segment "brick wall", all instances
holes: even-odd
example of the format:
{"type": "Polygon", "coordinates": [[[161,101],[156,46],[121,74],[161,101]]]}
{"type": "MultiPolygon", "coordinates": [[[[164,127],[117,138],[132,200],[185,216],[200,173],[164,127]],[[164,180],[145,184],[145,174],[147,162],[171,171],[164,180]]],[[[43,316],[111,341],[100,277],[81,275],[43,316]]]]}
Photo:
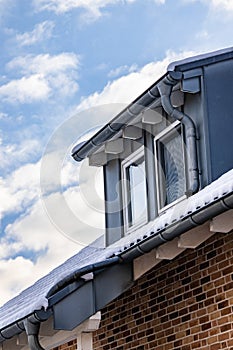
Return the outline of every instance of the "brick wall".
{"type": "Polygon", "coordinates": [[[132,288],[102,310],[102,319],[100,329],[94,334],[94,350],[100,350],[114,349],[119,350],[142,350],[150,349],[163,350],[174,349],[178,350],[200,349],[204,350],[233,349],[233,237],[233,233],[229,234],[216,234],[196,250],[187,250],[171,262],[164,261],[138,280],[132,288]]]}
{"type": "Polygon", "coordinates": [[[77,339],[73,339],[75,340],[70,341],[67,343],[54,348],[52,349],[55,350],[76,350],[77,348],[77,339]]]}

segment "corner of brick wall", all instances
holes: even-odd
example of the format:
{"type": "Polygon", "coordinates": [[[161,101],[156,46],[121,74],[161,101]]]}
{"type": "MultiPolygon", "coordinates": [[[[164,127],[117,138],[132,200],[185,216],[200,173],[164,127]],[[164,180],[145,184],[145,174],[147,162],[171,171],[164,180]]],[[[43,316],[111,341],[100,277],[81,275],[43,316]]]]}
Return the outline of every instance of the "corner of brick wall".
{"type": "Polygon", "coordinates": [[[144,350],[148,349],[165,350],[181,350],[200,349],[204,350],[233,349],[233,233],[228,234],[216,234],[195,250],[187,250],[171,262],[163,261],[136,282],[133,287],[102,310],[102,319],[100,328],[94,335],[94,350],[108,350],[112,349],[119,350],[144,350]]]}

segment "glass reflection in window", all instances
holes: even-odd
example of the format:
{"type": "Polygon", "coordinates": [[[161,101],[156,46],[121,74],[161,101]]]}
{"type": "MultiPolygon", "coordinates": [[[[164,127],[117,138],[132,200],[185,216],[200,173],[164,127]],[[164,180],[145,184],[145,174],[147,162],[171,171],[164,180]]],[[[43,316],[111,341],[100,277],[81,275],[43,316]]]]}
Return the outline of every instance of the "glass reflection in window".
{"type": "Polygon", "coordinates": [[[140,149],[127,160],[123,164],[123,180],[126,180],[123,189],[124,205],[124,209],[125,215],[124,215],[126,230],[132,227],[136,227],[143,223],[147,222],[147,191],[146,186],[145,163],[144,154],[143,149],[140,149]]]}

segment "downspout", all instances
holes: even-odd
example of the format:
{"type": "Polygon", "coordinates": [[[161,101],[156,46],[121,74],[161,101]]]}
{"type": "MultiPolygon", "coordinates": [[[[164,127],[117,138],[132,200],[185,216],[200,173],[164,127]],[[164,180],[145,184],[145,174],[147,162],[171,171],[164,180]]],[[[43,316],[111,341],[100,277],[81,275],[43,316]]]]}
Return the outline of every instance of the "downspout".
{"type": "Polygon", "coordinates": [[[197,156],[197,143],[196,128],[194,123],[192,119],[187,115],[178,110],[172,105],[171,100],[171,96],[172,90],[175,85],[180,82],[183,76],[182,72],[174,71],[170,71],[157,85],[158,90],[161,97],[161,103],[163,108],[168,115],[180,121],[184,125],[185,131],[185,137],[187,152],[187,166],[189,174],[189,178],[188,185],[186,193],[189,196],[197,192],[199,188],[199,174],[197,156]]]}
{"type": "Polygon", "coordinates": [[[30,350],[46,350],[40,345],[39,340],[39,336],[40,322],[36,322],[36,323],[33,322],[28,318],[24,320],[24,325],[28,339],[28,343],[30,348],[30,350]]]}

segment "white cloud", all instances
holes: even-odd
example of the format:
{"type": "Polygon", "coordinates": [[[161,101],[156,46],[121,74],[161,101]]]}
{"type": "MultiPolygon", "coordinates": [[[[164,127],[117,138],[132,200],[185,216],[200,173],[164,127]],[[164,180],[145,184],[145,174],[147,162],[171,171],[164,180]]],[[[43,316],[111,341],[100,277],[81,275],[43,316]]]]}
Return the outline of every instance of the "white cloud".
{"type": "Polygon", "coordinates": [[[0,178],[0,187],[1,197],[0,212],[0,216],[10,213],[19,213],[29,205],[33,200],[39,196],[39,174],[40,164],[39,162],[35,164],[27,164],[19,168],[11,174],[4,178],[0,178]]]}
{"type": "Polygon", "coordinates": [[[41,74],[45,75],[54,74],[58,71],[59,72],[65,72],[68,70],[76,70],[79,64],[79,60],[78,56],[73,53],[62,53],[57,55],[52,56],[48,54],[42,54],[35,56],[34,55],[20,56],[15,58],[7,64],[7,68],[12,70],[15,69],[19,69],[21,73],[26,74],[41,74]]]}
{"type": "MultiPolygon", "coordinates": [[[[44,247],[47,243],[49,246],[45,253],[40,255],[37,260],[33,262],[28,258],[19,255],[17,257],[8,259],[0,258],[1,289],[0,298],[0,305],[16,295],[29,286],[57,266],[62,263],[68,258],[78,252],[82,247],[63,236],[52,227],[50,229],[49,224],[43,226],[43,221],[41,224],[41,219],[38,213],[36,217],[32,215],[30,219],[38,219],[35,223],[31,220],[31,225],[39,224],[40,232],[32,233],[32,226],[29,230],[25,230],[25,236],[29,237],[31,236],[35,238],[34,243],[37,247],[37,243],[44,240],[44,247]],[[50,242],[46,239],[50,236],[50,242]]],[[[0,247],[0,256],[4,248],[5,249],[9,249],[9,243],[0,247]]],[[[20,245],[22,246],[24,242],[20,245]]]]}
{"type": "MultiPolygon", "coordinates": [[[[102,186],[102,179],[95,173],[98,168],[94,168],[80,167],[70,159],[65,162],[64,156],[67,150],[63,151],[60,160],[59,155],[61,151],[50,154],[46,153],[42,162],[45,162],[46,172],[45,177],[40,177],[40,173],[45,169],[41,167],[41,161],[34,164],[27,164],[19,168],[4,178],[0,179],[1,204],[0,211],[0,216],[3,217],[9,214],[20,214],[16,220],[8,224],[2,237],[0,243],[0,258],[5,259],[27,250],[40,253],[41,250],[48,249],[46,255],[50,254],[51,261],[58,263],[56,255],[59,250],[64,246],[64,242],[59,245],[59,236],[64,241],[64,237],[69,240],[86,244],[94,240],[97,234],[102,232],[104,219],[103,214],[103,198],[99,199],[102,186]],[[46,186],[53,183],[52,190],[49,195],[40,195],[44,188],[43,179],[47,180],[46,186]],[[55,249],[53,260],[51,256],[54,248],[55,249]],[[58,186],[54,186],[54,182],[58,181],[58,186]],[[55,248],[54,239],[58,246],[55,248]]],[[[68,249],[62,256],[65,257],[70,253],[68,249]]]]}
{"type": "Polygon", "coordinates": [[[79,60],[78,56],[72,53],[63,53],[61,54],[52,56],[48,54],[20,56],[15,58],[7,64],[7,69],[16,72],[19,74],[24,75],[20,78],[14,79],[5,84],[0,87],[0,95],[2,99],[9,102],[30,103],[36,101],[41,101],[47,99],[56,92],[61,96],[73,95],[78,90],[77,77],[77,72],[79,65],[79,60]]]}
{"type": "Polygon", "coordinates": [[[17,165],[17,167],[22,163],[29,162],[32,157],[36,155],[38,150],[41,147],[38,140],[29,138],[24,140],[20,143],[4,144],[2,143],[0,138],[0,170],[4,171],[3,170],[13,164],[17,165]]]}
{"type": "Polygon", "coordinates": [[[64,166],[60,168],[56,153],[48,156],[49,165],[48,173],[46,176],[46,180],[51,183],[55,182],[57,174],[60,181],[58,188],[54,186],[55,190],[48,195],[41,193],[44,186],[40,187],[40,181],[41,161],[34,164],[27,164],[21,167],[5,178],[0,178],[0,188],[1,196],[0,217],[12,213],[22,214],[13,222],[8,224],[5,230],[5,234],[0,241],[0,258],[6,258],[26,250],[37,252],[46,249],[52,249],[54,244],[53,240],[58,236],[66,237],[72,241],[79,242],[84,245],[94,240],[97,234],[102,232],[104,217],[103,218],[104,206],[103,198],[99,198],[103,185],[98,168],[81,167],[70,161],[64,162],[64,166]]]}
{"type": "MultiPolygon", "coordinates": [[[[47,205],[47,212],[40,197],[39,175],[40,173],[40,163],[28,164],[18,169],[5,179],[1,179],[0,183],[1,201],[1,214],[14,213],[24,209],[23,213],[13,222],[6,227],[4,235],[1,235],[0,244],[0,265],[1,283],[0,304],[2,304],[58,265],[62,263],[66,259],[74,254],[83,247],[88,236],[87,230],[87,223],[90,219],[93,226],[88,231],[90,233],[89,240],[92,241],[95,237],[91,234],[102,232],[99,228],[100,222],[100,216],[93,212],[90,216],[90,211],[83,200],[78,187],[74,187],[70,188],[63,193],[57,192],[50,195],[47,199],[54,209],[55,216],[48,209],[47,205]],[[34,256],[33,261],[22,256],[25,253],[34,256]],[[61,226],[57,216],[63,222],[68,224],[68,226],[61,226]],[[64,198],[67,205],[64,207],[64,198]],[[76,211],[78,217],[74,216],[76,211]]],[[[61,174],[63,186],[70,185],[74,180],[74,167],[77,171],[77,165],[73,163],[73,169],[70,163],[65,166],[61,174]]],[[[52,173],[50,178],[52,182],[52,173]]]]}
{"type": "Polygon", "coordinates": [[[105,7],[108,5],[118,3],[123,1],[119,0],[34,0],[34,2],[36,9],[42,11],[42,10],[46,10],[53,11],[57,13],[62,13],[67,12],[76,8],[83,8],[91,12],[97,16],[99,16],[100,12],[100,9],[105,7]]]}
{"type": "Polygon", "coordinates": [[[2,285],[1,284],[0,305],[1,305],[8,300],[16,295],[20,290],[25,288],[29,281],[34,282],[38,276],[35,276],[33,281],[33,263],[29,260],[22,257],[18,257],[14,259],[4,260],[0,259],[0,270],[2,285]],[[9,279],[9,276],[14,276],[14,279],[9,279]]]}
{"type": "MultiPolygon", "coordinates": [[[[44,205],[41,199],[37,198],[33,205],[27,209],[26,213],[20,217],[14,222],[7,226],[5,235],[0,241],[0,256],[1,290],[0,303],[3,303],[15,295],[55,267],[63,262],[68,258],[76,253],[86,244],[94,240],[98,235],[102,233],[101,227],[103,227],[104,218],[83,199],[83,195],[78,187],[71,187],[63,193],[53,193],[47,199],[47,211],[45,211],[44,205]],[[24,252],[28,252],[37,257],[33,262],[21,256],[24,252]],[[9,257],[18,255],[17,259],[9,257]],[[68,205],[64,206],[64,200],[68,205]],[[87,224],[91,221],[91,226],[87,224]],[[22,268],[23,273],[20,272],[22,268]],[[50,210],[48,210],[50,204],[50,210]]],[[[22,179],[22,188],[32,181],[26,177],[17,176],[17,184],[19,187],[19,180],[22,179]]],[[[64,174],[65,182],[70,178],[70,174],[64,174]]],[[[72,170],[68,167],[63,171],[68,173],[72,170]]],[[[87,191],[91,191],[86,182],[83,187],[87,187],[87,191]]],[[[24,193],[25,200],[29,194],[24,193]]],[[[93,182],[93,178],[89,177],[89,181],[93,182]]],[[[13,188],[18,187],[13,183],[13,188]]],[[[32,190],[36,188],[32,184],[32,190]]]]}
{"type": "Polygon", "coordinates": [[[108,73],[108,77],[113,78],[115,78],[119,76],[124,74],[124,75],[137,71],[138,68],[136,64],[134,64],[130,66],[126,65],[120,66],[112,70],[108,73]]]}
{"type": "MultiPolygon", "coordinates": [[[[37,11],[42,11],[46,10],[48,11],[52,11],[58,14],[63,13],[79,8],[86,10],[86,14],[85,17],[86,21],[97,19],[102,15],[101,9],[102,10],[109,5],[125,4],[129,3],[130,4],[135,2],[139,0],[34,0],[34,6],[37,11]]],[[[166,0],[154,0],[155,3],[160,4],[164,4],[166,0]]]]}
{"type": "Polygon", "coordinates": [[[188,2],[186,3],[195,2],[200,2],[204,3],[208,6],[213,10],[216,11],[220,10],[228,12],[229,11],[233,11],[233,1],[231,0],[183,0],[183,2],[188,2]]]}
{"type": "Polygon", "coordinates": [[[223,10],[228,11],[233,11],[233,1],[231,0],[210,0],[210,3],[214,8],[223,10]]]}
{"type": "Polygon", "coordinates": [[[35,74],[28,77],[22,77],[21,79],[13,80],[8,83],[4,85],[0,86],[0,96],[2,96],[2,99],[9,102],[30,103],[30,102],[47,99],[51,91],[51,90],[48,84],[45,80],[43,76],[38,74],[35,74]]]}
{"type": "Polygon", "coordinates": [[[165,58],[160,61],[150,63],[146,65],[142,68],[118,79],[108,83],[105,87],[100,93],[96,92],[83,100],[77,109],[78,111],[87,109],[98,105],[119,103],[119,107],[121,108],[121,104],[128,103],[135,99],[141,93],[158,79],[161,75],[165,73],[167,68],[168,64],[174,61],[190,56],[194,55],[194,52],[187,52],[177,53],[170,51],[168,51],[165,58]]]}
{"type": "Polygon", "coordinates": [[[16,37],[17,42],[22,46],[26,46],[31,45],[50,38],[52,34],[52,31],[54,27],[54,23],[51,21],[44,21],[44,22],[37,24],[34,29],[30,32],[26,32],[22,34],[17,34],[16,37]]]}

